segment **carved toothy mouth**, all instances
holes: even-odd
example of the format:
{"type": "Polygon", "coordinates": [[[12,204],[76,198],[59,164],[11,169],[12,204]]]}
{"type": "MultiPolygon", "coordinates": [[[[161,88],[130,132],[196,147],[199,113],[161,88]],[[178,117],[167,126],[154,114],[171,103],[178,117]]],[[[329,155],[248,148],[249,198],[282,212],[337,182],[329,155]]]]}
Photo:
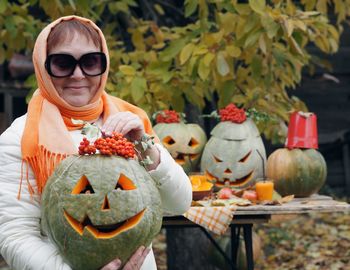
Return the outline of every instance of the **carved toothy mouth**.
{"type": "Polygon", "coordinates": [[[139,223],[143,216],[146,209],[145,209],[140,212],[134,216],[124,221],[115,224],[101,225],[94,225],[91,221],[87,214],[82,222],[80,222],[75,219],[64,210],[64,215],[66,219],[71,226],[75,231],[81,235],[83,235],[84,229],[88,230],[95,238],[102,239],[107,239],[115,237],[117,235],[134,227],[139,223]]]}
{"type": "Polygon", "coordinates": [[[241,178],[235,180],[234,183],[232,180],[231,182],[229,178],[223,178],[223,180],[219,180],[219,178],[206,171],[206,173],[209,179],[211,179],[216,180],[216,181],[215,185],[219,187],[223,187],[228,185],[233,187],[237,187],[242,186],[249,182],[252,179],[253,175],[253,171],[241,178]]]}
{"type": "Polygon", "coordinates": [[[181,165],[186,163],[187,160],[193,161],[200,155],[198,154],[189,154],[181,153],[177,152],[177,155],[174,157],[173,157],[177,163],[181,165]]]}

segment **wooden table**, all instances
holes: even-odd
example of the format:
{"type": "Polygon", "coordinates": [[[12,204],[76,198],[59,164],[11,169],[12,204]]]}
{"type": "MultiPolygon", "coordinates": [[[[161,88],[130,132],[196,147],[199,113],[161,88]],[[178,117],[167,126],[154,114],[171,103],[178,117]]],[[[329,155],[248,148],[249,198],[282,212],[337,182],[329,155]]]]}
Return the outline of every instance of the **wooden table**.
{"type": "Polygon", "coordinates": [[[231,222],[230,226],[231,232],[231,245],[232,249],[231,260],[207,231],[203,228],[182,216],[168,217],[163,218],[163,227],[167,228],[172,227],[200,227],[201,229],[230,265],[231,265],[232,269],[236,269],[236,263],[239,241],[239,237],[242,230],[245,243],[247,264],[249,270],[253,270],[254,268],[253,254],[252,231],[253,224],[262,223],[268,223],[272,215],[277,215],[300,214],[320,212],[343,212],[350,213],[350,205],[344,202],[335,201],[331,197],[320,195],[312,195],[311,197],[305,198],[295,198],[290,202],[279,205],[262,205],[240,206],[237,209],[234,213],[234,217],[231,222]]]}

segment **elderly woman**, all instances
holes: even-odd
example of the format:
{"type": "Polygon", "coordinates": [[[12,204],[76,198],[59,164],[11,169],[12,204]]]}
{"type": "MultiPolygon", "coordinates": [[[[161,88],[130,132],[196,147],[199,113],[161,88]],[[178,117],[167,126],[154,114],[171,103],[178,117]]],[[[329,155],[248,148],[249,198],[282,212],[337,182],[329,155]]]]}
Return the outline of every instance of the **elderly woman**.
{"type": "MultiPolygon", "coordinates": [[[[100,29],[90,20],[75,16],[69,16],[58,19],[43,29],[37,39],[33,53],[33,60],[38,87],[29,104],[27,114],[15,120],[11,126],[0,136],[0,246],[2,255],[12,269],[31,269],[36,270],[71,269],[63,260],[54,244],[40,232],[40,195],[48,178],[61,160],[68,155],[77,154],[79,143],[82,139],[81,128],[72,118],[97,123],[106,135],[116,132],[121,133],[134,142],[139,140],[146,134],[153,134],[151,123],[143,110],[122,100],[108,95],[104,90],[108,76],[109,62],[108,51],[105,39],[100,29]]],[[[161,145],[156,143],[142,155],[148,155],[154,162],[148,166],[147,170],[158,186],[165,215],[183,214],[189,207],[191,200],[191,185],[186,175],[161,145]]],[[[140,247],[124,267],[124,269],[157,269],[151,248],[140,247]]],[[[101,269],[119,269],[121,262],[117,258],[101,269]]]]}

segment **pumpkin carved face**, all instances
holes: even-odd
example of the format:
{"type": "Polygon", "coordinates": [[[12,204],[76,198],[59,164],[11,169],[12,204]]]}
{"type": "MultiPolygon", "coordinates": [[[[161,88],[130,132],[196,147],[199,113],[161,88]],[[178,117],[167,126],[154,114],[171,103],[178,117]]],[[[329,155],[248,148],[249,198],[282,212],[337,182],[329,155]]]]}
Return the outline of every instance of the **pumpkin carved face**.
{"type": "Polygon", "coordinates": [[[66,159],[59,165],[49,180],[44,190],[42,200],[42,229],[53,241],[58,247],[62,255],[73,269],[98,269],[118,256],[124,263],[140,245],[148,246],[160,230],[162,219],[162,214],[160,196],[155,184],[147,172],[134,160],[128,160],[115,156],[109,157],[98,155],[91,156],[73,156],[66,159]]]}
{"type": "Polygon", "coordinates": [[[219,187],[226,185],[237,188],[244,188],[254,183],[254,180],[263,176],[263,168],[266,158],[265,149],[257,129],[253,121],[249,119],[244,122],[239,124],[226,121],[218,124],[211,132],[211,137],[205,147],[201,162],[201,170],[205,172],[209,179],[215,180],[215,185],[219,187]]]}
{"type": "Polygon", "coordinates": [[[207,140],[206,135],[202,128],[196,124],[172,123],[160,123],[154,126],[154,130],[163,144],[178,164],[182,166],[185,172],[195,171],[198,164],[205,144],[207,140]]]}

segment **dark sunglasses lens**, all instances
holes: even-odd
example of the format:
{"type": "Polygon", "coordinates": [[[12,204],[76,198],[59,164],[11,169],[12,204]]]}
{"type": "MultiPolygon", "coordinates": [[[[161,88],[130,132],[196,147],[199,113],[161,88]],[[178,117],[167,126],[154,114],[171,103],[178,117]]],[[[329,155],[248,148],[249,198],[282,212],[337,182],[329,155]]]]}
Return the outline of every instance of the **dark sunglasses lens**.
{"type": "Polygon", "coordinates": [[[75,68],[76,64],[75,58],[69,55],[53,55],[50,60],[50,64],[49,62],[51,73],[55,76],[60,77],[69,76],[75,68]]]}
{"type": "Polygon", "coordinates": [[[98,53],[91,53],[83,56],[80,61],[81,65],[82,70],[83,68],[84,73],[90,76],[96,76],[102,74],[106,69],[106,59],[104,54],[98,53]]]}

